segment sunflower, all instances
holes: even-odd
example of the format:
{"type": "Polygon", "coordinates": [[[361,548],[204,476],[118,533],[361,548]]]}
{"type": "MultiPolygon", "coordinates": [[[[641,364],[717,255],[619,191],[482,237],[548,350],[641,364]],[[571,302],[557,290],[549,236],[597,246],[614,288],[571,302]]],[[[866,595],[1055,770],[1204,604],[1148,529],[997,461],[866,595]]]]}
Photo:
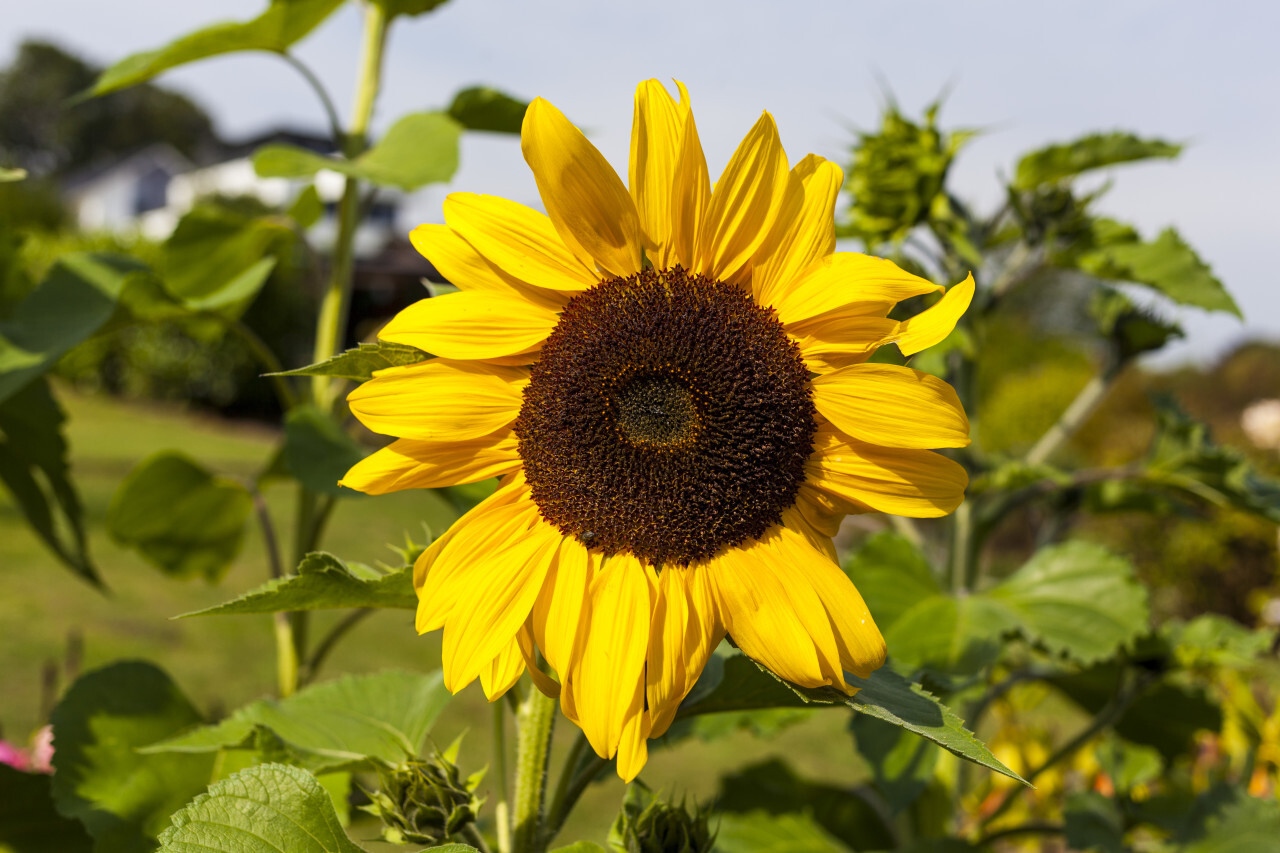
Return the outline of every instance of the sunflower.
{"type": "Polygon", "coordinates": [[[350,469],[342,484],[373,494],[499,479],[498,488],[439,537],[414,565],[418,632],[442,629],[444,682],[454,692],[478,679],[492,701],[528,671],[605,758],[614,757],[621,777],[632,779],[647,761],[647,739],[663,735],[711,654],[727,633],[745,654],[794,684],[853,692],[845,673],[866,677],[885,661],[885,643],[860,595],[837,565],[832,539],[844,515],[874,511],[917,517],[946,515],[963,500],[964,468],[931,450],[968,444],[968,421],[951,386],[915,369],[868,361],[877,348],[893,342],[908,356],[945,338],[973,298],[972,277],[951,288],[930,308],[900,323],[887,316],[898,301],[944,289],[876,257],[835,251],[834,205],[843,177],[838,166],[810,154],[791,169],[767,111],[741,142],[713,189],[684,85],[677,100],[655,79],[637,86],[627,186],[579,130],[545,99],[534,100],[524,118],[521,143],[547,214],[493,196],[453,193],[444,202],[445,223],[419,226],[411,241],[460,292],[419,301],[390,320],[379,337],[434,354],[425,362],[382,370],[348,397],[352,411],[367,427],[398,439],[350,469]],[[557,678],[539,669],[539,652],[557,678]]]}

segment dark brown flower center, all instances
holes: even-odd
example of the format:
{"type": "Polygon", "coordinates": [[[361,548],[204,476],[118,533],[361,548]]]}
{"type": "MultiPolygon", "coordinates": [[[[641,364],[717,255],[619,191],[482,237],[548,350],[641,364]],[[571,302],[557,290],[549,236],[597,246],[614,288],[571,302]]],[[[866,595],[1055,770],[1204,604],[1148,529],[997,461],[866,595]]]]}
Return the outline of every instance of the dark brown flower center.
{"type": "Polygon", "coordinates": [[[797,349],[771,311],[757,305],[738,287],[687,274],[678,267],[607,280],[571,300],[533,368],[515,430],[533,498],[547,522],[605,552],[629,551],[656,564],[689,563],[764,533],[796,499],[815,430],[809,375],[797,349]]]}

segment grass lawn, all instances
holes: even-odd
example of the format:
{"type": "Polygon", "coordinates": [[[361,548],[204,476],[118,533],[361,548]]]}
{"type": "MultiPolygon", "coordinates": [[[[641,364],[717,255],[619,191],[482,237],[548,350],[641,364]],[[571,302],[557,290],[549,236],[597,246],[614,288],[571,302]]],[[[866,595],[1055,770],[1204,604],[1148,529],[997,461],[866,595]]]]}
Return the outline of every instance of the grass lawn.
{"type": "MultiPolygon", "coordinates": [[[[261,530],[252,526],[237,560],[219,585],[168,579],[135,554],[115,545],[103,530],[103,519],[116,486],[138,461],[160,450],[181,450],[222,475],[249,480],[268,463],[278,437],[271,430],[191,415],[176,409],[82,396],[61,388],[56,391],[69,415],[68,433],[74,474],[89,518],[92,551],[109,589],[104,593],[79,580],[50,556],[4,492],[0,494],[0,620],[4,627],[3,666],[0,670],[0,720],[5,738],[20,742],[45,721],[47,698],[41,675],[48,663],[62,666],[72,635],[83,638],[82,672],[119,659],[146,658],[162,666],[205,713],[215,718],[250,700],[272,694],[275,682],[273,634],[269,617],[236,616],[173,620],[174,615],[213,605],[255,587],[268,577],[261,530]]],[[[723,773],[776,756],[785,757],[803,775],[844,784],[864,775],[845,728],[846,715],[834,710],[820,713],[766,741],[741,731],[711,741],[687,740],[672,749],[655,742],[643,777],[650,786],[706,800],[715,794],[716,779],[723,773]]],[[[397,560],[385,543],[403,543],[407,531],[421,542],[423,522],[438,533],[455,517],[449,502],[433,492],[408,492],[342,502],[334,513],[323,548],[346,559],[365,562],[397,560]]],[[[375,614],[354,629],[330,659],[320,678],[392,668],[429,671],[440,667],[439,635],[417,637],[408,610],[375,614]]],[[[470,730],[461,755],[464,771],[490,764],[492,711],[476,683],[455,698],[432,735],[442,747],[463,731],[470,730]]],[[[601,840],[619,805],[623,786],[612,777],[589,790],[563,838],[601,840]]],[[[294,489],[274,484],[265,493],[282,541],[289,542],[294,489]]],[[[576,730],[561,720],[552,772],[576,730]]],[[[315,617],[315,636],[342,615],[325,613],[315,617]]]]}

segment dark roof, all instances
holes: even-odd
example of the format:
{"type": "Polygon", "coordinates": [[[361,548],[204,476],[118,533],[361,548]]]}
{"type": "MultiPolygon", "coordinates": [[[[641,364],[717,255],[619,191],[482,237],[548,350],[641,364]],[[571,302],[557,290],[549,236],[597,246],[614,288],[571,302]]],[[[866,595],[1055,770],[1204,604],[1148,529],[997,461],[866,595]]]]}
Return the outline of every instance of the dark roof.
{"type": "Polygon", "coordinates": [[[219,147],[219,160],[224,161],[249,156],[260,147],[267,144],[289,144],[320,154],[332,154],[338,151],[330,137],[294,128],[277,128],[234,142],[223,141],[219,147]]]}

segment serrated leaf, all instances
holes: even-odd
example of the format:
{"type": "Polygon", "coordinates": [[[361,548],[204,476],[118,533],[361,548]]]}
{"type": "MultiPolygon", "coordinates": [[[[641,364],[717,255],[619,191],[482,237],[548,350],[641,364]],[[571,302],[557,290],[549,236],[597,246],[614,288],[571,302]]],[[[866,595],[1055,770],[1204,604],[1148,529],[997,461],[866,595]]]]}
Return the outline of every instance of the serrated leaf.
{"type": "Polygon", "coordinates": [[[860,714],[850,718],[849,727],[856,740],[857,749],[872,770],[874,786],[894,814],[901,812],[922,794],[932,778],[939,754],[937,750],[930,748],[924,739],[910,736],[906,731],[868,715],[860,714]]]}
{"type": "Polygon", "coordinates": [[[1110,656],[1147,631],[1149,615],[1146,589],[1137,582],[1132,564],[1126,559],[1092,543],[1071,542],[1039,550],[1022,568],[982,596],[1008,609],[1007,623],[1050,651],[1087,665],[1110,656]]]}
{"type": "Polygon", "coordinates": [[[1093,134],[1066,144],[1056,144],[1031,152],[1022,158],[1017,167],[1014,183],[1016,189],[1027,190],[1043,184],[1073,177],[1088,171],[1143,159],[1177,157],[1183,146],[1156,139],[1143,139],[1130,133],[1114,132],[1106,134],[1093,134]]]}
{"type": "Polygon", "coordinates": [[[255,217],[208,206],[196,208],[185,214],[163,246],[161,274],[165,290],[176,300],[193,311],[217,311],[236,316],[244,311],[268,280],[277,263],[274,253],[292,244],[293,232],[276,217],[255,217]]]}
{"type": "Polygon", "coordinates": [[[236,711],[226,720],[152,746],[154,752],[211,753],[223,749],[251,749],[272,752],[316,773],[373,768],[381,764],[396,764],[419,754],[429,731],[450,697],[439,672],[427,675],[386,670],[377,674],[344,677],[306,688],[285,699],[256,701],[236,711]]]}
{"type": "Polygon", "coordinates": [[[203,577],[211,582],[219,579],[239,552],[253,504],[250,493],[238,483],[217,477],[184,454],[166,450],[141,462],[119,486],[107,511],[106,527],[115,542],[134,549],[164,573],[180,578],[203,577]]]}
{"type": "Polygon", "coordinates": [[[296,146],[277,144],[263,146],[253,156],[253,163],[258,175],[264,177],[304,178],[326,169],[383,186],[392,186],[410,192],[428,184],[448,181],[458,166],[458,142],[462,126],[442,112],[424,112],[407,115],[398,120],[374,146],[353,160],[324,156],[296,146]]]}
{"type": "Polygon", "coordinates": [[[91,95],[100,95],[144,82],[169,69],[202,59],[233,52],[254,50],[282,53],[292,44],[302,39],[342,4],[345,0],[272,0],[267,10],[251,21],[215,24],[181,37],[158,49],[134,54],[116,63],[103,72],[90,91],[91,95]]]}
{"type": "Polygon", "coordinates": [[[394,366],[400,366],[420,362],[430,357],[427,353],[408,345],[379,341],[375,343],[362,343],[356,348],[345,351],[322,362],[273,375],[298,376],[332,376],[350,379],[361,382],[369,380],[375,371],[394,366]]]}
{"type": "Polygon", "coordinates": [[[373,579],[358,577],[342,560],[330,554],[318,552],[306,555],[295,575],[271,580],[256,589],[228,602],[208,608],[183,614],[180,618],[210,615],[255,614],[343,608],[387,608],[413,610],[417,607],[417,598],[413,587],[411,566],[373,579]]]}
{"type": "Polygon", "coordinates": [[[94,839],[96,852],[130,853],[154,850],[154,839],[167,824],[169,815],[206,787],[213,773],[214,755],[144,755],[137,750],[201,722],[200,715],[164,672],[147,662],[121,662],[87,673],[74,683],[53,711],[54,747],[52,792],[60,814],[80,820],[94,839]]]}
{"type": "Polygon", "coordinates": [[[60,560],[79,576],[96,585],[102,585],[89,553],[82,503],[70,475],[67,443],[61,429],[67,417],[51,393],[47,380],[42,377],[31,382],[17,393],[0,404],[0,478],[30,526],[60,560]]]}
{"type": "Polygon", "coordinates": [[[1273,849],[1280,834],[1280,804],[1273,798],[1239,796],[1234,803],[1229,804],[1216,816],[1209,819],[1207,831],[1203,837],[1183,848],[1184,853],[1251,853],[1273,849]]]}
{"type": "Polygon", "coordinates": [[[52,367],[63,354],[95,333],[111,318],[128,281],[134,274],[147,271],[145,265],[131,257],[106,253],[75,253],[61,256],[40,284],[14,309],[8,320],[0,324],[0,403],[52,367]]]}
{"type": "Polygon", "coordinates": [[[1210,268],[1173,228],[1166,228],[1154,241],[1148,242],[1136,239],[1128,241],[1115,241],[1079,255],[1073,263],[1082,271],[1103,279],[1131,282],[1151,288],[1177,304],[1194,306],[1209,311],[1222,311],[1243,318],[1239,308],[1220,280],[1215,277],[1210,268]]]}
{"type": "Polygon", "coordinates": [[[47,853],[52,850],[58,853],[91,853],[92,841],[81,822],[60,815],[55,808],[51,790],[52,777],[48,774],[23,772],[0,763],[0,849],[12,853],[47,853]]]}
{"type": "Polygon", "coordinates": [[[786,814],[776,815],[761,811],[742,814],[728,814],[721,816],[716,837],[715,849],[720,853],[848,853],[850,849],[826,833],[812,817],[800,814],[786,814]]]}
{"type": "Polygon", "coordinates": [[[172,817],[172,825],[159,837],[163,853],[205,853],[211,849],[249,853],[362,853],[362,848],[352,843],[343,830],[328,794],[314,776],[301,769],[279,764],[262,764],[241,771],[226,779],[215,783],[172,817]]]}
{"type": "Polygon", "coordinates": [[[338,481],[353,466],[365,457],[366,451],[327,413],[312,405],[303,405],[290,410],[285,418],[283,454],[282,459],[289,472],[308,490],[337,497],[364,497],[363,493],[338,485],[338,481]]]}
{"type": "Polygon", "coordinates": [[[713,655],[699,680],[682,705],[678,717],[683,718],[707,713],[781,707],[802,707],[809,704],[842,704],[928,739],[959,756],[1018,780],[1024,781],[994,757],[986,746],[964,728],[962,721],[952,710],[927,692],[886,668],[877,669],[865,680],[846,675],[850,684],[861,689],[851,698],[832,689],[818,690],[798,687],[783,681],[744,655],[725,656],[713,655]],[[702,687],[705,678],[709,686],[702,687]]]}
{"type": "Polygon", "coordinates": [[[514,98],[505,93],[487,86],[476,86],[460,90],[454,97],[447,111],[449,116],[466,130],[514,134],[520,134],[528,102],[514,98]]]}

